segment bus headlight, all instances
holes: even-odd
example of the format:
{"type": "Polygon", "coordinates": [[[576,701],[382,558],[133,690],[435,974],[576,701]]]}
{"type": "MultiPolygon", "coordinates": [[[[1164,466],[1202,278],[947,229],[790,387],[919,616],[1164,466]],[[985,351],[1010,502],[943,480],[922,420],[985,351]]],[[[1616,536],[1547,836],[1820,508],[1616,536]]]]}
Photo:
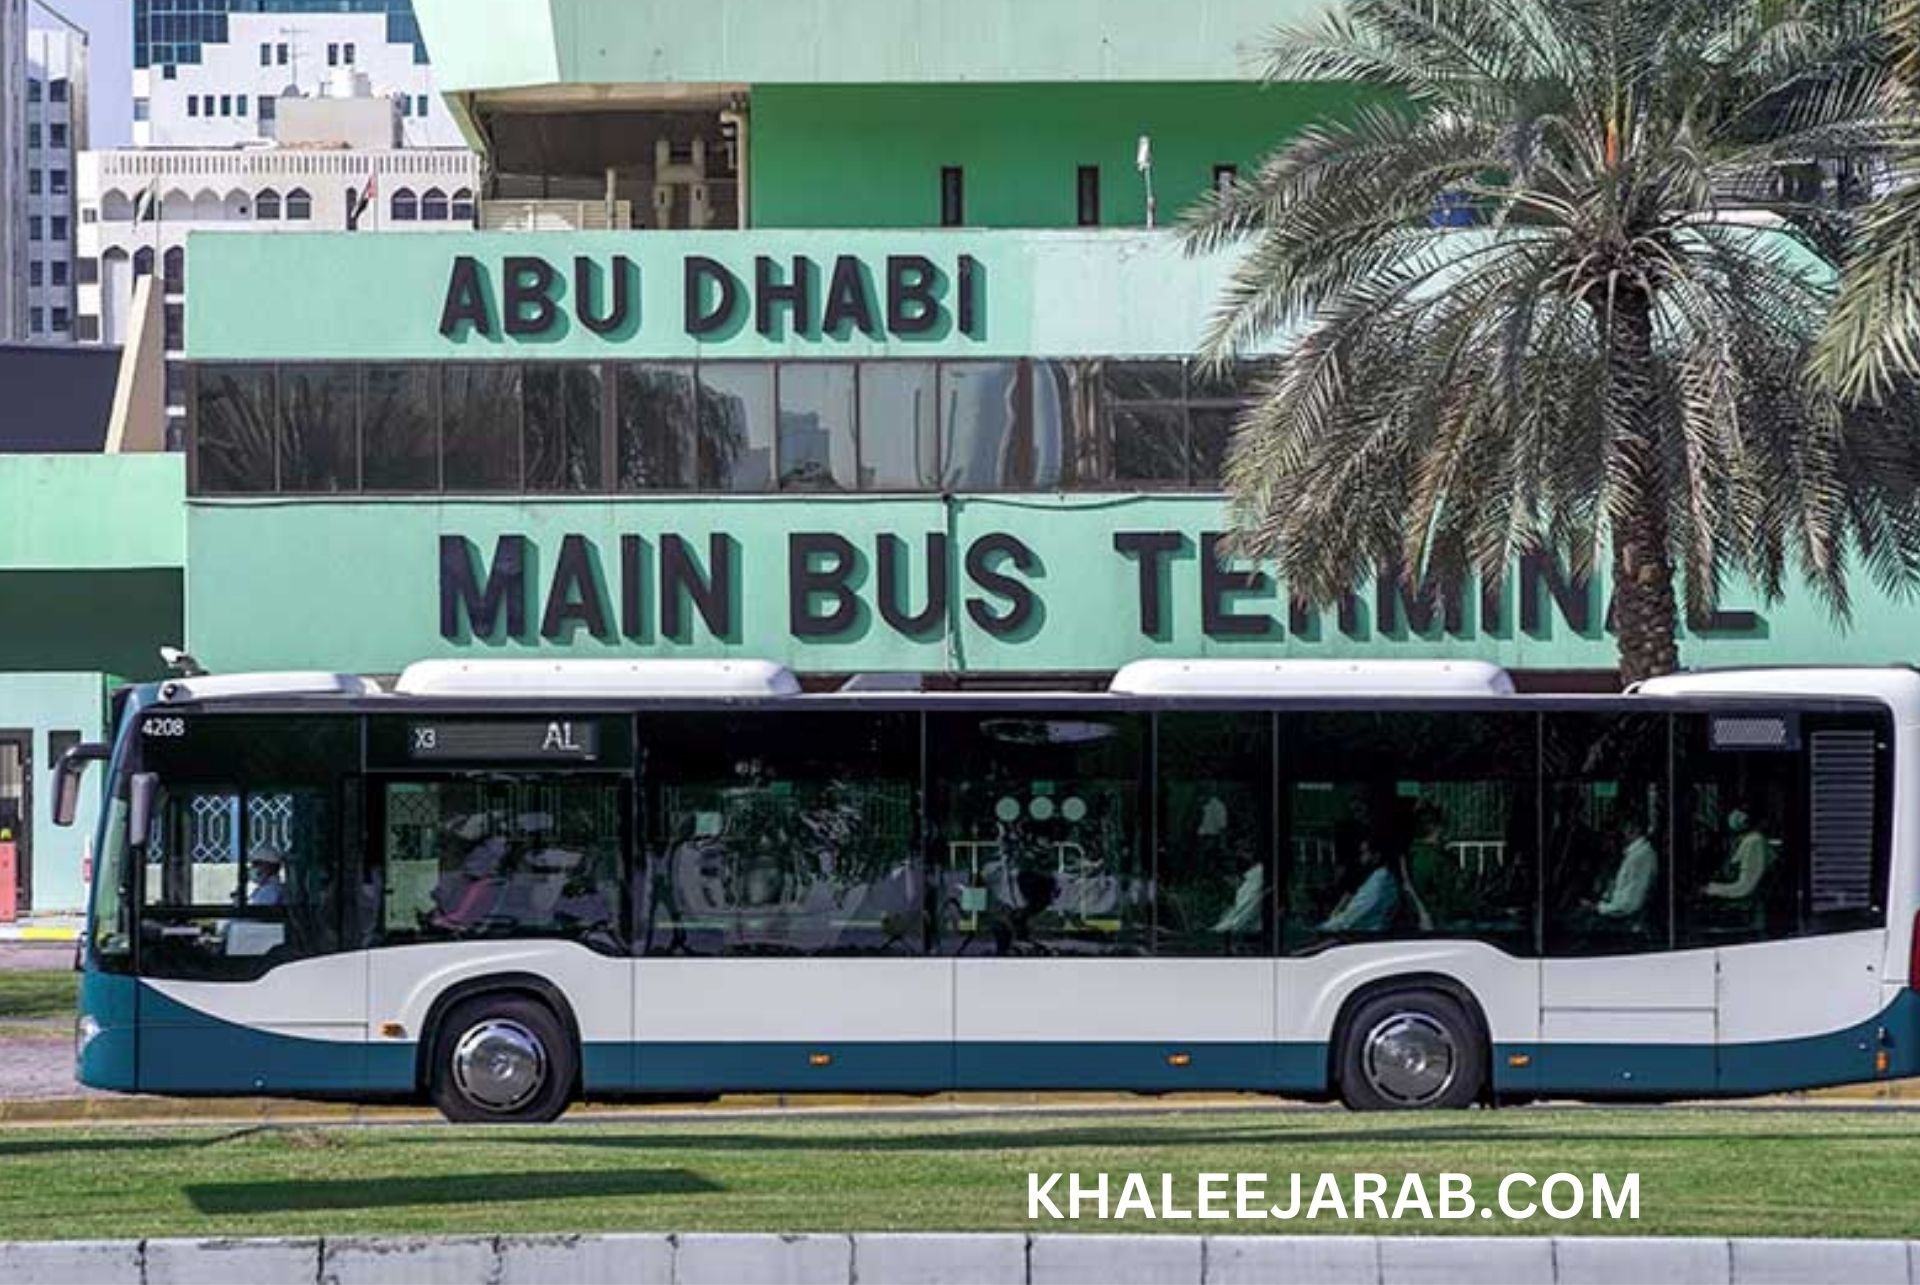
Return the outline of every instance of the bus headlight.
{"type": "Polygon", "coordinates": [[[75,1055],[77,1059],[83,1056],[87,1048],[101,1032],[100,1024],[89,1014],[82,1014],[77,1018],[75,1030],[75,1055]]]}

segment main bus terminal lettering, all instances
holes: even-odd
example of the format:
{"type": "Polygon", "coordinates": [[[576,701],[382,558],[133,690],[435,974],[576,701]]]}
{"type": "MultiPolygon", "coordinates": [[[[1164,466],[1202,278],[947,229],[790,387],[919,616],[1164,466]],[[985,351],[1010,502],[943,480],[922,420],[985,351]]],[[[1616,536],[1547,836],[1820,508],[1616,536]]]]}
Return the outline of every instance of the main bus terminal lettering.
{"type": "MultiPolygon", "coordinates": [[[[1221,642],[1419,637],[1542,636],[1556,628],[1595,638],[1609,629],[1610,611],[1596,583],[1538,552],[1521,558],[1506,586],[1426,585],[1414,590],[1398,567],[1382,567],[1372,586],[1357,587],[1325,614],[1288,595],[1269,572],[1225,558],[1221,532],[1120,531],[1112,536],[1112,554],[1131,569],[1136,603],[1129,627],[1144,639],[1166,642],[1181,611],[1193,613],[1205,638],[1221,642]]],[[[622,535],[611,558],[586,534],[566,533],[548,559],[524,533],[498,535],[490,552],[460,534],[439,537],[439,633],[450,641],[481,639],[563,643],[582,633],[600,639],[691,643],[697,629],[716,640],[739,638],[747,557],[739,541],[723,533],[698,541],[680,534],[622,535]]],[[[1047,621],[1046,568],[1038,552],[1019,536],[1001,530],[958,542],[943,532],[879,533],[867,548],[834,531],[794,531],[784,540],[787,631],[794,640],[842,640],[874,619],[903,639],[926,640],[970,624],[994,639],[1018,642],[1047,621]]],[[[1753,610],[1718,609],[1688,622],[1695,635],[1744,636],[1763,631],[1765,620],[1753,610]]]]}

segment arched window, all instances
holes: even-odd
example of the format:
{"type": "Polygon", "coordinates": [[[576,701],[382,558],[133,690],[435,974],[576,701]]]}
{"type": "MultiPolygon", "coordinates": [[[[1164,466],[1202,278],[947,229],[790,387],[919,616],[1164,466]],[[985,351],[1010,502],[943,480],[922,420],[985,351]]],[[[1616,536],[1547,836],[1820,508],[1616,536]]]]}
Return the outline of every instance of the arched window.
{"type": "Polygon", "coordinates": [[[309,221],[312,216],[312,198],[306,189],[297,187],[287,194],[285,205],[285,216],[290,221],[309,221]]]}
{"type": "Polygon", "coordinates": [[[452,195],[451,216],[455,221],[470,224],[474,221],[474,203],[472,190],[462,187],[452,195]]]}
{"type": "Polygon", "coordinates": [[[155,251],[150,247],[142,247],[135,254],[133,260],[135,277],[152,276],[154,269],[155,251]]]}
{"type": "Polygon", "coordinates": [[[391,199],[391,216],[394,222],[408,222],[417,220],[419,216],[419,208],[417,196],[412,189],[403,187],[396,190],[391,199]]]}
{"type": "Polygon", "coordinates": [[[278,221],[281,217],[281,198],[276,189],[268,188],[261,191],[255,199],[255,221],[278,221]]]}
{"type": "Polygon", "coordinates": [[[176,245],[165,252],[163,260],[165,293],[175,295],[184,293],[184,284],[186,257],[184,248],[176,245]]]}
{"type": "Polygon", "coordinates": [[[421,206],[421,216],[423,221],[445,221],[449,216],[448,200],[445,192],[436,187],[427,190],[422,197],[421,206]]]}

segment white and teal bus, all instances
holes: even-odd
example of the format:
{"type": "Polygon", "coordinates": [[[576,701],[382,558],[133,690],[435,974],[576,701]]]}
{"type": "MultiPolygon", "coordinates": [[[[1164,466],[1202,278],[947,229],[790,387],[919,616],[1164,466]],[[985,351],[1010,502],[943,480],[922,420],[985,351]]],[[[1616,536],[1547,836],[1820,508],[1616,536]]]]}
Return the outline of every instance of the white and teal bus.
{"type": "Polygon", "coordinates": [[[144,1093],[431,1100],[454,1120],[547,1120],[575,1101],[756,1091],[1249,1090],[1397,1109],[1560,1097],[1662,1099],[1755,1093],[1920,1074],[1920,980],[1911,958],[1920,892],[1920,675],[1906,669],[1786,669],[1675,675],[1617,697],[1520,695],[1499,669],[1476,663],[1140,662],[1099,692],[928,692],[869,682],[816,693],[767,662],[438,662],[415,665],[388,689],[357,676],[277,674],[182,678],[129,692],[112,746],[80,746],[56,769],[68,812],[87,760],[107,759],[78,1031],[78,1075],[86,1085],[144,1093]]]}

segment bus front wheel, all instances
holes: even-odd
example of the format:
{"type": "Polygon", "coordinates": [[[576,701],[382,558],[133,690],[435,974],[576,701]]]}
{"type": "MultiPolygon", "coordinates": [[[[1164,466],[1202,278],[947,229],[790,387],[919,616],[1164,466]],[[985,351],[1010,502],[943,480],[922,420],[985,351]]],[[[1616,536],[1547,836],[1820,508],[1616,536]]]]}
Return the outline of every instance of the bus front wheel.
{"type": "Polygon", "coordinates": [[[458,1003],[439,1024],[430,1081],[432,1102],[450,1122],[463,1123],[544,1123],[558,1118],[568,1106],[576,1071],[576,1052],[564,1026],[547,1005],[519,995],[480,996],[458,1003]]]}
{"type": "Polygon", "coordinates": [[[1360,1004],[1345,1025],[1339,1055],[1339,1087],[1342,1100],[1353,1110],[1393,1110],[1461,1108],[1477,1102],[1484,1086],[1487,1049],[1479,1025],[1456,998],[1437,990],[1412,989],[1377,995],[1360,1004]]]}

